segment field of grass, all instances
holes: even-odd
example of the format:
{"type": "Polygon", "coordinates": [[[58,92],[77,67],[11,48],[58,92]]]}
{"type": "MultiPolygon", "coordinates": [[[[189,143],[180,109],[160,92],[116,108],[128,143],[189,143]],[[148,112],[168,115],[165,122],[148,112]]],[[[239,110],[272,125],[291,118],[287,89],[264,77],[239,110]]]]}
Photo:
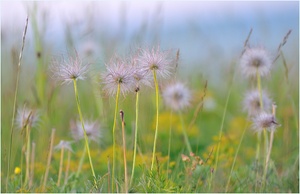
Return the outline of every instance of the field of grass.
{"type": "MultiPolygon", "coordinates": [[[[43,24],[37,10],[29,10],[28,24],[19,27],[18,43],[10,47],[2,47],[1,54],[2,71],[1,76],[1,192],[55,192],[101,192],[176,193],[219,192],[299,192],[299,69],[298,65],[299,53],[292,58],[286,57],[285,48],[294,46],[299,42],[290,42],[290,37],[298,35],[286,29],[287,34],[277,38],[278,46],[273,48],[272,65],[268,76],[253,72],[257,76],[247,77],[249,69],[243,70],[241,58],[253,44],[251,37],[256,33],[256,29],[244,35],[245,39],[241,43],[240,52],[233,56],[231,61],[215,70],[221,75],[220,81],[213,81],[213,75],[205,75],[199,70],[184,71],[187,65],[197,69],[197,64],[186,64],[180,53],[185,52],[178,48],[160,48],[158,43],[139,44],[135,51],[130,44],[125,48],[129,52],[118,53],[118,38],[110,43],[103,38],[101,52],[93,47],[83,48],[75,46],[76,35],[74,26],[65,26],[65,42],[60,43],[66,51],[53,51],[50,43],[43,34],[43,24]],[[264,125],[262,130],[257,128],[256,117],[260,114],[248,115],[249,107],[243,103],[247,91],[253,89],[260,92],[260,88],[268,93],[276,107],[276,112],[269,108],[272,115],[272,127],[264,125]],[[137,67],[142,69],[146,54],[150,54],[153,47],[150,66],[141,75],[148,83],[149,87],[141,82],[137,93],[136,83],[128,84],[136,76],[124,67],[128,61],[119,63],[111,60],[115,54],[131,60],[136,58],[137,67]],[[180,104],[181,96],[166,97],[165,92],[171,84],[182,81],[189,90],[180,90],[182,96],[187,97],[187,103],[174,109],[171,99],[180,104]],[[109,67],[113,69],[112,62],[123,68],[108,73],[109,67]],[[81,63],[83,69],[76,69],[76,62],[81,63]],[[112,74],[114,82],[106,80],[112,74]],[[154,57],[160,56],[161,65],[154,57]],[[24,33],[26,29],[32,33],[24,33]],[[124,113],[120,117],[120,109],[124,113]],[[190,97],[185,95],[190,91],[190,97]]],[[[134,38],[133,42],[138,42],[144,31],[134,38]]]]}

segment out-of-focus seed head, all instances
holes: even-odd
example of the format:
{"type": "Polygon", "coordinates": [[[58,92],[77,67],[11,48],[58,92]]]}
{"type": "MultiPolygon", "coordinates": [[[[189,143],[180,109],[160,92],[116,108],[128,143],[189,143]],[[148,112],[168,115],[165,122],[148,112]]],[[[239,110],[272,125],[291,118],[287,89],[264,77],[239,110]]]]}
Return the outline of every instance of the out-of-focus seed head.
{"type": "Polygon", "coordinates": [[[73,152],[71,145],[71,143],[72,142],[68,141],[61,140],[58,145],[55,146],[54,149],[59,150],[63,148],[63,149],[68,150],[72,152],[73,152]]]}
{"type": "Polygon", "coordinates": [[[134,90],[134,86],[135,82],[134,77],[134,68],[126,63],[126,61],[117,59],[112,59],[110,63],[106,65],[106,71],[102,76],[102,82],[104,91],[106,91],[108,95],[113,96],[117,93],[118,85],[120,85],[120,92],[124,95],[134,90]]]}
{"type": "MultiPolygon", "coordinates": [[[[86,120],[85,119],[84,125],[86,132],[87,137],[88,135],[88,139],[97,142],[99,142],[101,137],[101,126],[99,122],[98,121],[86,120]]],[[[82,126],[82,122],[81,124],[80,120],[75,121],[77,122],[71,121],[70,123],[71,133],[73,137],[76,141],[80,140],[84,138],[84,132],[82,126]]]]}
{"type": "Polygon", "coordinates": [[[272,60],[268,51],[261,47],[256,47],[254,48],[247,48],[241,57],[240,62],[241,70],[243,74],[244,75],[248,77],[256,77],[257,73],[258,71],[258,73],[261,77],[269,75],[270,71],[272,67],[272,60]]]}
{"type": "Polygon", "coordinates": [[[261,108],[260,99],[260,95],[258,91],[256,90],[253,90],[249,91],[245,94],[243,104],[243,110],[248,112],[248,115],[251,116],[256,115],[262,111],[270,111],[271,109],[272,101],[269,97],[268,93],[266,91],[262,91],[262,95],[263,109],[261,108]]]}
{"type": "Polygon", "coordinates": [[[159,46],[155,46],[157,47],[141,49],[138,57],[137,60],[140,65],[141,71],[143,71],[146,73],[151,74],[153,70],[155,70],[157,74],[158,78],[168,78],[171,74],[175,66],[174,61],[171,56],[171,52],[170,50],[162,51],[159,46]]]}
{"type": "Polygon", "coordinates": [[[17,110],[17,111],[16,121],[18,128],[22,129],[27,127],[28,126],[32,127],[36,125],[39,119],[39,115],[37,111],[32,109],[26,108],[24,105],[24,107],[17,110]]]}
{"type": "Polygon", "coordinates": [[[281,125],[277,123],[277,122],[274,115],[269,113],[263,112],[262,112],[257,115],[258,116],[253,117],[252,122],[253,120],[252,129],[256,132],[260,132],[266,129],[270,131],[274,131],[274,130],[281,125]]]}
{"type": "Polygon", "coordinates": [[[162,95],[165,103],[167,107],[168,107],[175,111],[178,111],[182,110],[190,105],[191,96],[191,92],[190,91],[184,84],[180,82],[175,82],[177,83],[172,83],[166,86],[163,90],[162,95]]]}
{"type": "Polygon", "coordinates": [[[80,59],[77,53],[76,52],[76,56],[71,56],[70,54],[66,60],[63,55],[61,58],[57,58],[53,59],[51,64],[50,69],[52,73],[52,78],[56,81],[60,82],[63,84],[68,84],[72,82],[73,80],[77,80],[79,79],[83,80],[86,78],[85,75],[88,71],[89,67],[89,64],[83,64],[83,63],[80,59]]]}

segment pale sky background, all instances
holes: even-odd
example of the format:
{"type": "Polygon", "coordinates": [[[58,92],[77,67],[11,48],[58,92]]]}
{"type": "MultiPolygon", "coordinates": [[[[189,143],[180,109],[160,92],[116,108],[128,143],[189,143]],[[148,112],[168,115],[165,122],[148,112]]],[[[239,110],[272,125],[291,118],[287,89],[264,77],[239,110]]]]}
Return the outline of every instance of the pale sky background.
{"type": "MultiPolygon", "coordinates": [[[[189,67],[205,67],[202,71],[212,73],[218,67],[229,63],[234,59],[238,57],[249,30],[253,27],[253,33],[250,40],[252,44],[264,45],[268,49],[275,51],[289,29],[293,30],[285,48],[286,57],[291,59],[293,63],[299,63],[299,50],[299,2],[295,1],[291,2],[279,1],[272,2],[268,1],[221,1],[217,2],[207,1],[130,1],[126,2],[114,1],[39,1],[38,9],[40,13],[47,13],[47,21],[43,38],[50,46],[55,55],[66,50],[65,35],[66,23],[73,24],[77,27],[71,32],[79,37],[75,46],[81,48],[80,44],[86,40],[90,40],[96,36],[106,38],[108,44],[113,39],[120,35],[117,46],[118,52],[125,52],[132,44],[130,37],[136,35],[145,21],[147,21],[147,27],[144,32],[142,42],[152,44],[156,36],[162,48],[168,48],[180,49],[182,62],[189,67]],[[93,35],[82,35],[89,20],[89,17],[93,17],[93,35]]],[[[6,48],[10,49],[12,45],[19,45],[27,11],[26,7],[33,8],[33,2],[15,1],[1,1],[1,23],[2,57],[6,48]]],[[[28,28],[27,45],[33,47],[32,38],[32,29],[28,28]]],[[[106,60],[103,55],[103,49],[99,48],[99,64],[106,60]]],[[[44,25],[42,15],[37,20],[41,22],[40,27],[44,25]]]]}

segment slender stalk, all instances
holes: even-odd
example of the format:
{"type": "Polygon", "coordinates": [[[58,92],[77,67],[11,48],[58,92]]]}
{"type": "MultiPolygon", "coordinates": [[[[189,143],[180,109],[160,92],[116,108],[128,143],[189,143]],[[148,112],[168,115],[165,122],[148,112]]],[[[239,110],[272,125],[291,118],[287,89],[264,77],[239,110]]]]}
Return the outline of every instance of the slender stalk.
{"type": "MultiPolygon", "coordinates": [[[[269,147],[266,158],[264,171],[263,176],[262,191],[265,189],[266,183],[266,177],[268,169],[269,162],[270,158],[270,154],[271,154],[272,147],[274,136],[274,131],[276,130],[271,130],[270,137],[269,147]]],[[[276,108],[275,104],[274,106],[273,104],[273,114],[275,117],[276,108]]]]}
{"type": "Polygon", "coordinates": [[[122,122],[122,129],[123,145],[123,150],[124,166],[124,171],[125,187],[125,193],[128,193],[128,181],[127,172],[126,151],[126,145],[125,130],[124,112],[121,109],[120,114],[122,122]]]}
{"type": "Polygon", "coordinates": [[[35,155],[35,148],[36,146],[34,142],[32,142],[32,146],[31,157],[30,176],[29,184],[29,188],[31,188],[33,183],[34,171],[35,155]]]}
{"type": "Polygon", "coordinates": [[[182,115],[182,114],[183,113],[179,112],[180,121],[181,121],[182,130],[184,137],[185,142],[188,150],[190,154],[191,152],[192,154],[192,149],[190,144],[186,130],[184,122],[182,115]]]}
{"type": "Polygon", "coordinates": [[[136,89],[136,111],[135,128],[134,144],[133,161],[132,171],[131,174],[130,185],[132,184],[134,175],[135,165],[136,157],[137,141],[138,128],[138,124],[139,108],[139,91],[140,90],[136,89]]]}
{"type": "Polygon", "coordinates": [[[62,145],[61,151],[60,162],[59,171],[57,185],[58,187],[60,185],[60,181],[63,167],[63,163],[64,153],[64,148],[62,145]]]}
{"type": "Polygon", "coordinates": [[[230,173],[226,186],[225,193],[229,192],[228,191],[229,186],[232,174],[236,161],[236,159],[240,149],[240,147],[244,138],[245,133],[248,127],[248,123],[249,124],[247,121],[243,131],[242,136],[241,138],[237,149],[235,155],[232,165],[230,173]]]}
{"type": "MultiPolygon", "coordinates": [[[[225,119],[226,114],[229,100],[231,93],[232,88],[230,86],[226,100],[226,101],[223,114],[222,119],[221,125],[220,128],[218,143],[217,147],[216,158],[215,165],[213,171],[215,172],[217,171],[219,155],[221,140],[223,132],[223,130],[225,119]]],[[[211,186],[213,179],[215,173],[211,173],[211,178],[209,182],[209,190],[210,192],[211,186]]]]}
{"type": "Polygon", "coordinates": [[[52,130],[50,144],[48,155],[48,157],[46,169],[43,182],[42,188],[42,192],[46,191],[45,190],[45,188],[47,180],[50,167],[51,160],[52,156],[53,145],[54,141],[55,129],[53,128],[52,130]]]}
{"type": "Polygon", "coordinates": [[[111,179],[112,185],[112,192],[114,192],[114,179],[115,171],[116,155],[116,141],[115,136],[116,122],[118,110],[118,105],[120,89],[120,84],[118,84],[118,86],[116,95],[116,99],[115,112],[114,117],[113,130],[112,128],[113,134],[113,158],[112,175],[112,181],[111,179]]]}
{"type": "Polygon", "coordinates": [[[8,162],[7,169],[6,186],[6,192],[8,188],[8,182],[10,171],[11,156],[11,152],[13,140],[14,125],[16,108],[16,104],[18,91],[20,74],[22,57],[25,43],[25,39],[28,25],[28,16],[27,16],[24,30],[23,34],[21,51],[20,51],[18,64],[17,68],[17,72],[16,83],[14,99],[13,106],[11,125],[10,133],[9,150],[8,162]]]}
{"type": "Polygon", "coordinates": [[[28,123],[26,126],[26,143],[27,141],[26,150],[26,169],[25,178],[24,185],[27,185],[30,178],[29,170],[30,168],[30,152],[31,154],[30,149],[30,126],[28,123]]]}
{"type": "Polygon", "coordinates": [[[154,71],[153,69],[153,74],[155,87],[156,99],[156,122],[155,135],[154,139],[153,150],[151,166],[151,171],[153,170],[155,158],[156,149],[156,145],[158,129],[159,112],[159,91],[157,78],[155,69],[154,71]]]}
{"type": "Polygon", "coordinates": [[[81,111],[79,99],[77,87],[76,79],[73,79],[75,95],[77,104],[78,111],[84,134],[85,144],[87,151],[89,159],[90,166],[92,171],[92,174],[94,178],[94,181],[95,185],[97,184],[96,179],[96,178],[92,162],[90,152],[89,146],[88,139],[84,125],[84,123],[82,113],[81,111]]]}
{"type": "Polygon", "coordinates": [[[78,178],[82,168],[83,163],[85,158],[86,152],[86,146],[85,146],[80,160],[79,164],[76,174],[76,176],[74,177],[78,178]]]}
{"type": "Polygon", "coordinates": [[[68,156],[66,169],[65,174],[64,185],[66,185],[68,180],[68,176],[70,164],[71,155],[71,151],[69,149],[68,151],[68,156]]]}
{"type": "Polygon", "coordinates": [[[171,144],[172,130],[172,121],[173,111],[171,111],[170,121],[169,136],[168,152],[168,156],[167,167],[167,179],[169,175],[170,156],[171,144]]]}
{"type": "MultiPolygon", "coordinates": [[[[257,71],[257,86],[260,97],[260,100],[261,110],[264,110],[264,106],[262,98],[261,80],[261,78],[258,72],[258,69],[257,71]]],[[[266,129],[263,130],[263,131],[265,146],[265,154],[263,155],[266,155],[268,151],[268,138],[266,129]]]]}

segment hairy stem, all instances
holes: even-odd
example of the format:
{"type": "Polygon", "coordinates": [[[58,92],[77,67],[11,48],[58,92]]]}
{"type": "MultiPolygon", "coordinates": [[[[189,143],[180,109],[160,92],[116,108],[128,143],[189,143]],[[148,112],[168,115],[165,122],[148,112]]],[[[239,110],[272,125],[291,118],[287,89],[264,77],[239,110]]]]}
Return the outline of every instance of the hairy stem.
{"type": "Polygon", "coordinates": [[[42,192],[46,191],[45,190],[45,188],[47,180],[50,167],[52,155],[53,146],[55,133],[55,129],[53,128],[52,130],[50,144],[48,155],[48,157],[46,169],[43,182],[42,188],[42,192]]]}
{"type": "Polygon", "coordinates": [[[96,183],[96,178],[92,162],[90,152],[89,146],[88,139],[84,125],[84,123],[82,113],[81,111],[79,99],[77,87],[76,79],[73,79],[75,95],[76,100],[77,104],[78,111],[84,134],[85,144],[87,151],[89,159],[89,161],[92,172],[93,178],[94,176],[94,182],[96,186],[97,181],[96,183]]]}
{"type": "Polygon", "coordinates": [[[122,122],[122,131],[123,147],[123,153],[124,167],[124,171],[125,187],[125,193],[128,193],[128,185],[127,170],[126,154],[126,145],[125,130],[124,112],[122,111],[120,111],[120,114],[122,122]]]}
{"type": "Polygon", "coordinates": [[[118,84],[118,86],[116,96],[116,101],[115,110],[113,126],[112,132],[113,134],[113,158],[112,175],[112,181],[111,179],[112,185],[112,192],[114,192],[114,183],[115,185],[114,181],[115,171],[116,155],[116,141],[115,136],[116,122],[118,110],[118,105],[120,89],[120,84],[118,84]]]}
{"type": "Polygon", "coordinates": [[[168,154],[167,169],[167,179],[169,175],[170,156],[171,144],[172,130],[172,121],[173,111],[171,111],[170,120],[169,136],[168,150],[168,154]]]}
{"type": "Polygon", "coordinates": [[[132,184],[134,175],[135,167],[136,156],[137,142],[138,127],[138,123],[139,109],[139,91],[136,91],[136,111],[135,128],[134,145],[133,160],[131,177],[130,181],[130,185],[132,184]]]}
{"type": "Polygon", "coordinates": [[[59,167],[59,171],[57,185],[58,187],[60,185],[60,181],[62,172],[63,164],[64,151],[64,147],[62,147],[61,150],[60,163],[59,167]]]}
{"type": "Polygon", "coordinates": [[[159,91],[157,78],[155,69],[154,71],[153,69],[153,74],[155,87],[156,99],[156,123],[154,140],[153,149],[152,159],[151,166],[151,171],[153,170],[155,158],[156,149],[156,145],[158,129],[159,112],[159,91]]]}

